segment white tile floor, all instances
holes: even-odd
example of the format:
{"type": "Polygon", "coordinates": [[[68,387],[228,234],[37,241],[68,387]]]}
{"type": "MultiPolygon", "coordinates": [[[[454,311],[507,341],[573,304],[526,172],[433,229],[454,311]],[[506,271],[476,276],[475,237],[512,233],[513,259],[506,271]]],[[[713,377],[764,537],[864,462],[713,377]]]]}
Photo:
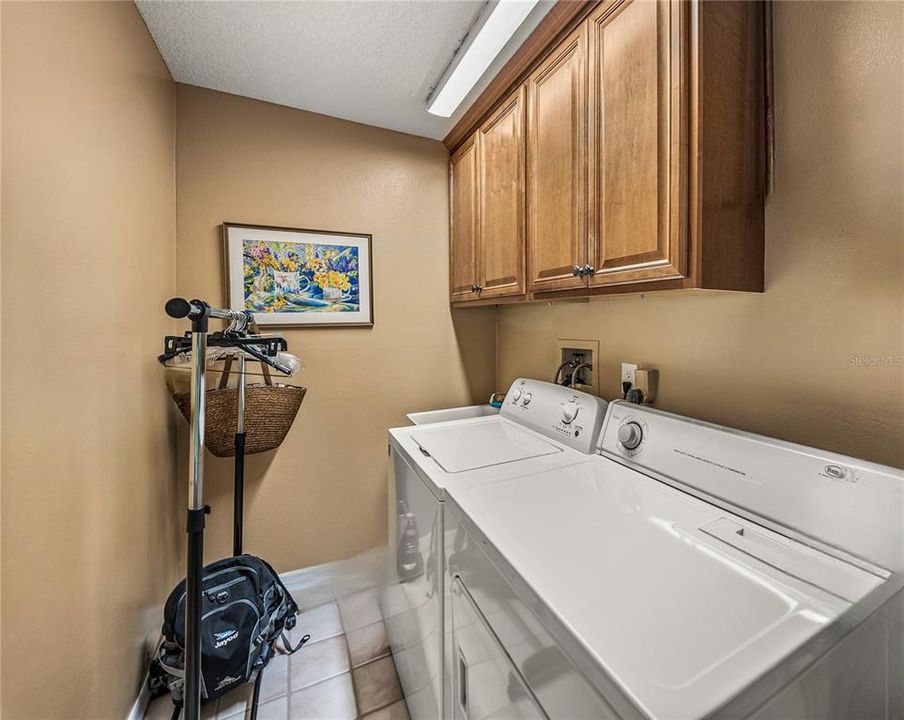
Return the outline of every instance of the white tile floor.
{"type": "MultiPolygon", "coordinates": [[[[386,638],[377,592],[369,590],[327,603],[301,613],[290,637],[293,644],[305,633],[312,637],[304,647],[292,656],[277,655],[264,670],[257,720],[400,720],[410,720],[386,638]]],[[[202,717],[212,720],[241,720],[250,718],[250,700],[253,686],[248,684],[202,707],[202,717]]],[[[146,716],[147,720],[170,720],[173,706],[167,696],[151,703],[146,716]]]]}

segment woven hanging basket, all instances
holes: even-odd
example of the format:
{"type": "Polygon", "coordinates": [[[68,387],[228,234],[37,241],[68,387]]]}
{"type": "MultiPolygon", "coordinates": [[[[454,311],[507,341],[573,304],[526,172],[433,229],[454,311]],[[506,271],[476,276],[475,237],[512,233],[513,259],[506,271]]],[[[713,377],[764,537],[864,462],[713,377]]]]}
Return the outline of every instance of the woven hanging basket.
{"type": "MultiPolygon", "coordinates": [[[[306,392],[306,387],[272,383],[266,366],[262,365],[266,384],[245,385],[245,454],[253,454],[267,451],[280,447],[294,421],[306,392]]],[[[237,427],[238,389],[226,387],[232,363],[228,360],[218,387],[205,391],[205,445],[215,457],[233,457],[235,453],[235,435],[237,427]]],[[[172,397],[185,419],[191,422],[191,397],[189,392],[173,392],[172,397]]]]}

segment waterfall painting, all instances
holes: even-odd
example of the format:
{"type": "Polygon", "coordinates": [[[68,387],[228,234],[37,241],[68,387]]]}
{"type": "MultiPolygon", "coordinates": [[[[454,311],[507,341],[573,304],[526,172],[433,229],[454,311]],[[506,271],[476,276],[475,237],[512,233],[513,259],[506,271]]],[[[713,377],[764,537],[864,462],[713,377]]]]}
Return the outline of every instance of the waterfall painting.
{"type": "Polygon", "coordinates": [[[371,270],[371,235],[225,223],[223,229],[225,243],[229,304],[231,309],[251,311],[260,325],[303,326],[373,326],[371,270]]]}

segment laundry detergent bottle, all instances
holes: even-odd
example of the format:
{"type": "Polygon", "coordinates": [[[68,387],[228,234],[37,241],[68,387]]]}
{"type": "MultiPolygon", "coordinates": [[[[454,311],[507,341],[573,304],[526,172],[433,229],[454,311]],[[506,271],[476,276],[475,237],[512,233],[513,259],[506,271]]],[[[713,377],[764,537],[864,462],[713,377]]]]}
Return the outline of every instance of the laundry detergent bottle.
{"type": "Polygon", "coordinates": [[[409,581],[419,576],[423,571],[423,559],[419,550],[419,537],[416,519],[413,513],[407,512],[400,515],[399,520],[399,527],[403,529],[400,534],[399,543],[396,555],[397,572],[402,581],[409,581]]]}

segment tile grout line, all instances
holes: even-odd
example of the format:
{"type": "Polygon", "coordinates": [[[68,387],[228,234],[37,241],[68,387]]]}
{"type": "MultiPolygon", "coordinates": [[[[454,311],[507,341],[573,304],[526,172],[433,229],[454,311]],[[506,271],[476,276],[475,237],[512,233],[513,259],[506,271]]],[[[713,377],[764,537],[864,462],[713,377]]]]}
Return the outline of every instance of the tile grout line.
{"type": "Polygon", "coordinates": [[[346,631],[345,624],[341,608],[337,598],[336,602],[340,620],[340,625],[342,626],[349,666],[349,672],[355,705],[356,716],[356,720],[363,717],[358,696],[358,690],[354,672],[352,665],[351,649],[348,638],[348,632],[346,631]]]}
{"type": "MultiPolygon", "coordinates": [[[[349,632],[346,627],[338,597],[336,601],[339,611],[340,623],[343,629],[346,642],[346,649],[348,654],[350,673],[356,708],[357,719],[361,720],[404,699],[404,694],[400,697],[370,709],[366,715],[362,712],[355,675],[355,671],[379,661],[388,658],[392,661],[394,673],[398,679],[397,671],[393,657],[387,641],[387,652],[376,657],[371,658],[357,666],[353,665],[351,646],[349,640],[349,632]]],[[[380,619],[359,628],[355,628],[352,632],[364,629],[379,622],[385,631],[385,619],[380,609],[380,619]]]]}

